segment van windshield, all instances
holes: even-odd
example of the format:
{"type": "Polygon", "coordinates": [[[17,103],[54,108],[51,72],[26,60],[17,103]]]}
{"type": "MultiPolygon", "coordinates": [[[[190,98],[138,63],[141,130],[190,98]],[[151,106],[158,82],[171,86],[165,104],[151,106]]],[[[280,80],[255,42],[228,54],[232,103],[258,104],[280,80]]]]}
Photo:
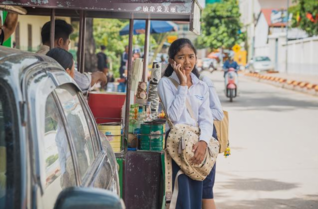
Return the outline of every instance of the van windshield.
{"type": "Polygon", "coordinates": [[[258,62],[266,61],[270,61],[269,57],[263,56],[259,57],[255,57],[255,61],[258,62]]]}

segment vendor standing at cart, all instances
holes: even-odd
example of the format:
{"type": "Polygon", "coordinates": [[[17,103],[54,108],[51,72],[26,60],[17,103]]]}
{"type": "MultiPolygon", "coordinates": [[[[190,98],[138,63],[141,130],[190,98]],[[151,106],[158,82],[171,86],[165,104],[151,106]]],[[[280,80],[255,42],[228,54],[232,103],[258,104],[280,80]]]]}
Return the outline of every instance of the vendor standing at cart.
{"type": "MultiPolygon", "coordinates": [[[[73,27],[64,20],[59,19],[55,19],[55,33],[54,48],[61,48],[66,50],[67,51],[69,50],[70,38],[69,38],[71,34],[73,31],[73,27]]],[[[77,84],[81,89],[81,90],[85,92],[90,90],[90,89],[95,83],[100,82],[103,88],[106,84],[107,80],[106,76],[103,72],[97,71],[99,72],[94,72],[91,74],[85,73],[81,73],[76,70],[75,69],[74,79],[77,84]]],[[[51,24],[51,20],[43,25],[41,32],[42,41],[42,45],[40,49],[37,53],[42,54],[46,54],[50,49],[50,38],[51,24]]]]}
{"type": "Polygon", "coordinates": [[[120,78],[125,78],[124,73],[125,75],[125,70],[127,70],[128,54],[128,46],[125,46],[125,50],[122,55],[121,58],[121,65],[119,71],[120,74],[120,78]]]}
{"type": "MultiPolygon", "coordinates": [[[[209,89],[209,93],[210,107],[213,118],[212,120],[215,121],[220,121],[222,120],[224,116],[220,100],[218,96],[214,85],[210,78],[207,76],[202,76],[202,73],[201,75],[201,80],[205,83],[206,83],[209,89]]],[[[213,190],[215,182],[216,170],[216,162],[213,167],[211,172],[203,182],[203,191],[205,194],[202,201],[203,205],[203,209],[207,208],[210,209],[215,209],[216,207],[214,200],[214,194],[213,190]]],[[[218,139],[216,129],[214,125],[213,128],[213,132],[212,136],[216,139],[218,139]]]]}
{"type": "Polygon", "coordinates": [[[107,76],[108,74],[109,69],[108,64],[108,57],[105,52],[106,48],[106,46],[105,45],[101,45],[100,48],[100,52],[96,54],[97,58],[97,66],[98,70],[102,72],[107,76]]]}

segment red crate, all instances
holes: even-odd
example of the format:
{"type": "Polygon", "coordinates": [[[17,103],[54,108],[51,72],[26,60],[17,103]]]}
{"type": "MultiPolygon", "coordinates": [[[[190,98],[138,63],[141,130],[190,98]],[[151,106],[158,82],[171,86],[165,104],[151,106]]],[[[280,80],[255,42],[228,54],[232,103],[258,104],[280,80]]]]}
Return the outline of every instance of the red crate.
{"type": "Polygon", "coordinates": [[[95,118],[97,123],[116,122],[121,122],[121,113],[122,105],[123,107],[125,101],[126,95],[125,93],[114,93],[106,92],[108,93],[95,92],[89,93],[88,99],[88,103],[95,118]]]}

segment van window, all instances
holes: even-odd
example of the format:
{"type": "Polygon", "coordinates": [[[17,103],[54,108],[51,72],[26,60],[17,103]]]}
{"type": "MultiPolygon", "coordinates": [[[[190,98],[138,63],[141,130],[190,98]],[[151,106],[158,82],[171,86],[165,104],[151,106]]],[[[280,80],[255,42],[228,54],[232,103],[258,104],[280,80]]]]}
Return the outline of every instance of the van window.
{"type": "Polygon", "coordinates": [[[64,110],[68,124],[72,137],[75,146],[78,163],[81,178],[83,179],[88,170],[89,166],[91,165],[95,158],[92,139],[87,121],[77,93],[73,86],[69,85],[64,85],[55,90],[58,96],[64,110]]]}
{"type": "MultiPolygon", "coordinates": [[[[88,125],[92,140],[94,148],[95,156],[96,156],[101,152],[101,148],[99,142],[99,138],[97,137],[98,131],[96,134],[94,127],[94,123],[89,115],[89,113],[87,109],[88,108],[83,107],[83,112],[84,110],[85,115],[88,125]]],[[[86,101],[84,101],[81,103],[84,104],[82,103],[86,101]]],[[[81,99],[83,100],[85,99],[81,99]]]]}
{"type": "Polygon", "coordinates": [[[58,108],[52,92],[48,97],[46,101],[45,110],[45,126],[43,143],[44,151],[43,149],[45,168],[45,188],[44,197],[43,197],[45,205],[53,205],[58,195],[64,188],[70,187],[76,185],[75,177],[74,166],[70,150],[69,142],[66,134],[64,124],[61,116],[58,110],[58,108]]]}
{"type": "Polygon", "coordinates": [[[14,161],[18,159],[14,157],[16,156],[15,143],[17,141],[14,129],[15,119],[14,121],[13,105],[9,99],[8,93],[3,85],[1,85],[1,82],[6,82],[1,80],[0,81],[0,209],[13,208],[14,200],[14,196],[13,196],[15,188],[14,187],[14,181],[15,175],[19,170],[14,171],[15,166],[14,165],[14,161]]]}

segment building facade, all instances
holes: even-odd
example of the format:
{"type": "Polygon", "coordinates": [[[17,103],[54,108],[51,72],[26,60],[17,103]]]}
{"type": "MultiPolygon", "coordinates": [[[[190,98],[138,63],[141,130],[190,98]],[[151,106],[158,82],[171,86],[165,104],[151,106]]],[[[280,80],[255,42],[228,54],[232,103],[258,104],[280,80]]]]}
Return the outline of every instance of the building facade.
{"type": "MultiPolygon", "coordinates": [[[[12,40],[14,47],[25,51],[29,51],[36,52],[39,48],[41,44],[41,31],[42,27],[46,22],[50,21],[50,17],[46,16],[35,16],[23,15],[25,16],[20,15],[18,20],[18,24],[15,32],[12,36],[12,40]]],[[[70,24],[71,20],[69,17],[59,17],[56,19],[63,19],[70,24]]]]}
{"type": "Polygon", "coordinates": [[[284,9],[286,10],[288,3],[290,7],[293,3],[294,4],[292,0],[239,0],[239,4],[241,15],[241,21],[243,25],[242,31],[246,31],[247,35],[248,60],[249,60],[253,57],[255,53],[254,48],[255,44],[256,30],[256,24],[262,9],[275,8],[280,9],[284,9]]]}

